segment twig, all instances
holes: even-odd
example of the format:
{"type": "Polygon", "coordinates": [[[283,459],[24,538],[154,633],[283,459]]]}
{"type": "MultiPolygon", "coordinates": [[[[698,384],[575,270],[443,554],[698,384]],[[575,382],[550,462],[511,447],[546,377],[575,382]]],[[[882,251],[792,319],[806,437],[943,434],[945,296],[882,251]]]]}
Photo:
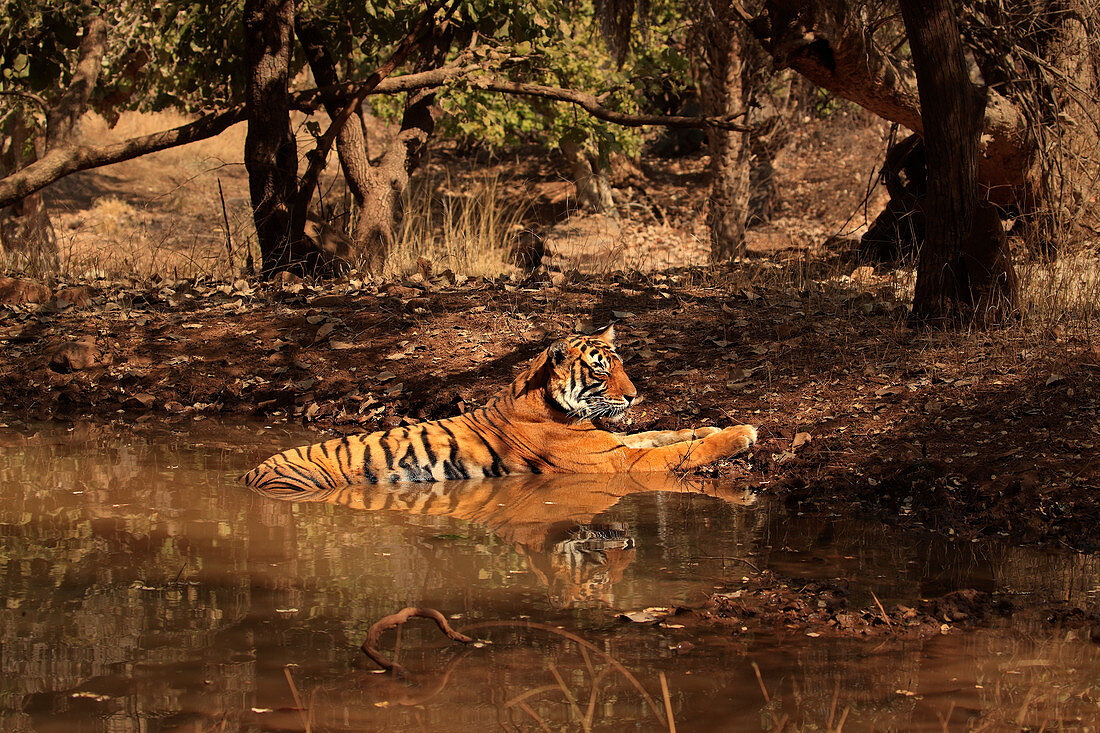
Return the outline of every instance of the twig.
{"type": "Polygon", "coordinates": [[[45,99],[38,95],[33,93],[20,90],[0,90],[0,96],[9,96],[18,97],[33,102],[42,108],[44,112],[49,112],[49,106],[45,99]]]}
{"type": "Polygon", "coordinates": [[[577,701],[575,697],[566,685],[555,665],[551,663],[549,667],[559,686],[577,717],[581,720],[582,726],[586,733],[590,732],[590,728],[587,720],[582,714],[577,701]]]}
{"type": "Polygon", "coordinates": [[[535,720],[540,726],[545,733],[551,733],[551,731],[539,715],[538,716],[530,706],[525,701],[518,704],[520,708],[535,720]]]}
{"type": "Polygon", "coordinates": [[[217,180],[225,230],[226,244],[230,270],[231,280],[234,275],[234,262],[230,229],[224,195],[220,176],[217,180]]]}
{"type": "Polygon", "coordinates": [[[309,720],[306,716],[306,710],[292,677],[289,665],[284,666],[284,673],[287,680],[297,707],[299,716],[302,720],[304,728],[308,733],[310,729],[310,725],[309,720]]]}
{"type": "Polygon", "coordinates": [[[887,626],[892,628],[892,622],[886,612],[883,606],[875,593],[872,590],[871,594],[880,612],[883,619],[887,625],[887,626]]]}
{"type": "Polygon", "coordinates": [[[762,676],[760,669],[757,663],[754,661],[750,664],[754,670],[758,683],[764,697],[766,705],[771,705],[771,699],[764,682],[762,676]]]}
{"type": "Polygon", "coordinates": [[[676,733],[676,727],[673,714],[667,680],[664,672],[660,671],[659,678],[661,683],[663,698],[668,726],[669,733],[676,733]]]}
{"type": "Polygon", "coordinates": [[[841,716],[836,728],[834,729],[834,733],[842,733],[844,725],[850,711],[850,707],[846,706],[842,712],[841,716]]]}
{"type": "Polygon", "coordinates": [[[520,694],[505,702],[505,707],[510,707],[519,705],[529,698],[550,691],[557,691],[560,689],[558,685],[545,685],[527,691],[520,694]]]}
{"type": "Polygon", "coordinates": [[[688,117],[623,113],[603,106],[595,95],[575,90],[489,78],[472,78],[469,83],[472,87],[491,91],[524,96],[532,96],[570,102],[579,106],[592,116],[618,125],[632,127],[656,125],[675,128],[714,128],[732,131],[751,132],[755,130],[754,126],[737,123],[733,121],[748,114],[748,110],[721,117],[688,117]]]}
{"type": "Polygon", "coordinates": [[[509,628],[518,627],[544,631],[564,637],[602,656],[618,671],[626,677],[639,692],[659,720],[664,721],[662,713],[653,699],[633,674],[617,660],[609,654],[581,637],[568,631],[534,621],[521,620],[523,621],[489,621],[477,623],[464,627],[463,631],[487,628],[509,628]]]}
{"type": "Polygon", "coordinates": [[[406,676],[406,669],[395,662],[391,662],[375,649],[378,639],[384,631],[397,627],[405,623],[412,617],[421,617],[433,620],[439,628],[448,638],[466,644],[473,642],[473,639],[454,630],[443,615],[439,611],[429,608],[407,607],[398,612],[384,617],[371,626],[366,639],[361,646],[361,651],[383,669],[398,676],[406,676]]]}

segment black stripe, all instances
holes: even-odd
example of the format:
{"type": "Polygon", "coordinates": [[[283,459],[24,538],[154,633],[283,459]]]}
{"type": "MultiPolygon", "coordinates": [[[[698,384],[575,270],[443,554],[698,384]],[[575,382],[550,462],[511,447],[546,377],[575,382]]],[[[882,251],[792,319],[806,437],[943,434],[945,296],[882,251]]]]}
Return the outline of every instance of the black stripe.
{"type": "Polygon", "coordinates": [[[448,438],[450,450],[448,459],[444,461],[444,470],[446,478],[460,479],[469,479],[469,474],[463,462],[459,457],[459,446],[457,440],[452,431],[441,422],[437,425],[447,434],[448,438]],[[461,474],[454,476],[447,475],[448,470],[461,474]]]}
{"type": "Polygon", "coordinates": [[[347,438],[343,438],[336,446],[334,450],[335,456],[335,462],[336,466],[347,485],[353,482],[347,470],[350,466],[351,462],[351,451],[350,444],[347,438]],[[345,467],[345,463],[341,459],[341,447],[343,447],[348,451],[347,468],[345,467]]]}
{"type": "Polygon", "coordinates": [[[487,440],[476,427],[471,426],[471,430],[482,442],[488,451],[492,459],[491,467],[487,468],[483,466],[482,470],[485,477],[498,477],[507,474],[508,470],[503,464],[500,457],[487,440]]]}
{"type": "Polygon", "coordinates": [[[405,453],[398,463],[398,466],[405,470],[406,476],[410,481],[419,482],[433,481],[434,477],[430,470],[426,470],[417,461],[414,444],[409,442],[405,453]]]}
{"type": "Polygon", "coordinates": [[[308,462],[313,466],[329,480],[330,486],[339,486],[341,482],[331,470],[328,464],[331,459],[328,453],[327,442],[311,448],[315,451],[319,452],[324,460],[313,459],[308,462]]]}
{"type": "Polygon", "coordinates": [[[394,458],[393,452],[387,441],[391,431],[386,431],[379,436],[378,442],[384,453],[384,457],[387,469],[392,471],[394,468],[393,458],[394,458]]]}
{"type": "Polygon", "coordinates": [[[530,471],[534,474],[541,474],[542,472],[541,468],[537,464],[536,462],[530,459],[525,458],[524,460],[530,471]]]}
{"type": "Polygon", "coordinates": [[[553,396],[548,393],[544,393],[544,398],[547,404],[553,409],[564,414],[568,414],[568,412],[553,396]]]}
{"type": "MultiPolygon", "coordinates": [[[[298,479],[307,486],[317,489],[321,488],[316,476],[306,471],[305,467],[294,464],[288,462],[281,465],[280,468],[285,469],[297,475],[298,479]]],[[[284,480],[291,480],[291,477],[283,473],[284,480]]]]}
{"type": "Polygon", "coordinates": [[[420,435],[427,461],[429,466],[435,466],[437,459],[435,454],[431,447],[428,435],[428,429],[426,424],[422,429],[420,435]]]}
{"type": "MultiPolygon", "coordinates": [[[[373,484],[378,482],[378,476],[375,470],[375,465],[373,461],[373,443],[369,436],[364,436],[362,441],[363,455],[363,471],[368,481],[373,484]]],[[[349,461],[350,459],[350,443],[349,445],[349,461]]]]}

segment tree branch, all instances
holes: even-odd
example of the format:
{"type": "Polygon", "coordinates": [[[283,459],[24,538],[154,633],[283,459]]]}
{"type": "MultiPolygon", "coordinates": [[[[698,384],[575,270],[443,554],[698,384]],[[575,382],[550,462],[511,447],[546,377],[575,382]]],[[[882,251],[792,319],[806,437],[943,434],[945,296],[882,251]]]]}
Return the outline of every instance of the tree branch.
{"type": "MultiPolygon", "coordinates": [[[[291,219],[294,229],[291,233],[292,241],[300,238],[309,204],[326,163],[327,155],[339,132],[355,110],[360,108],[367,95],[409,57],[415,46],[433,24],[434,16],[445,4],[446,0],[436,0],[420,17],[387,60],[363,83],[341,111],[331,122],[328,128],[318,141],[315,149],[306,156],[311,160],[301,180],[291,219]]],[[[453,0],[444,15],[445,21],[457,10],[458,0],[453,0]]]]}
{"type": "MultiPolygon", "coordinates": [[[[94,146],[83,145],[59,147],[49,151],[40,159],[17,172],[0,180],[0,208],[10,205],[72,173],[125,161],[148,154],[214,137],[233,125],[246,120],[245,104],[238,104],[223,111],[209,114],[182,126],[109,144],[94,146]]],[[[573,90],[484,78],[472,80],[473,85],[488,91],[548,98],[577,104],[595,117],[630,127],[647,125],[692,128],[713,127],[738,131],[752,130],[751,126],[739,125],[730,121],[742,116],[744,112],[725,118],[635,115],[614,111],[601,106],[594,95],[573,90]]],[[[331,93],[340,100],[350,100],[355,95],[389,94],[420,89],[439,87],[484,69],[480,65],[446,67],[386,79],[362,93],[368,82],[346,82],[329,88],[304,90],[291,96],[292,108],[309,114],[322,107],[322,95],[331,93]]]]}
{"type": "Polygon", "coordinates": [[[715,128],[732,131],[751,132],[754,127],[733,122],[733,120],[748,115],[747,110],[723,117],[690,117],[624,113],[602,106],[594,94],[569,89],[486,78],[475,78],[470,79],[471,86],[489,91],[526,96],[533,96],[568,102],[578,105],[594,117],[619,125],[633,127],[655,125],[677,128],[715,128]]]}
{"type": "Polygon", "coordinates": [[[205,116],[193,122],[174,128],[105,145],[93,146],[82,145],[61,147],[50,150],[41,158],[16,172],[0,180],[0,208],[10,205],[72,173],[128,160],[147,154],[216,136],[232,125],[246,119],[243,103],[220,113],[205,116]]]}
{"type": "Polygon", "coordinates": [[[50,108],[45,99],[38,95],[30,92],[19,90],[0,90],[0,96],[9,96],[22,98],[32,102],[39,106],[44,113],[48,113],[50,108]]]}
{"type": "Polygon", "coordinates": [[[46,146],[47,151],[57,148],[69,138],[77,122],[85,112],[99,75],[102,59],[106,49],[107,39],[107,25],[100,15],[90,15],[85,21],[83,38],[79,47],[77,62],[69,85],[55,106],[47,110],[47,123],[46,146]]]}

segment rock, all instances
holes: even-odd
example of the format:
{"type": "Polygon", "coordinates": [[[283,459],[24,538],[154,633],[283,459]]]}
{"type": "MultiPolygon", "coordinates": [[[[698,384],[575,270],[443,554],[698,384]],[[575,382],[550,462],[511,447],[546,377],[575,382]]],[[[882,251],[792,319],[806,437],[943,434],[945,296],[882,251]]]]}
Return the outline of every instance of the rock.
{"type": "Polygon", "coordinates": [[[80,309],[89,307],[94,294],[91,289],[85,286],[73,286],[60,289],[56,292],[54,298],[57,309],[62,310],[70,307],[80,309]]]}
{"type": "Polygon", "coordinates": [[[43,303],[50,299],[51,294],[49,288],[37,280],[21,278],[0,277],[0,305],[17,305],[31,303],[43,303]]]}
{"type": "Polygon", "coordinates": [[[546,252],[544,239],[534,232],[524,229],[517,237],[510,250],[508,258],[509,262],[515,265],[526,272],[533,271],[539,267],[546,252]]]}
{"type": "Polygon", "coordinates": [[[329,308],[340,307],[345,305],[350,301],[346,295],[333,294],[317,296],[308,302],[313,306],[319,308],[329,308]]]}
{"type": "Polygon", "coordinates": [[[109,365],[112,361],[111,354],[97,345],[94,336],[88,335],[76,341],[67,341],[55,348],[51,356],[49,364],[51,369],[62,373],[70,371],[80,370],[109,365]]]}
{"type": "Polygon", "coordinates": [[[283,287],[296,284],[300,284],[304,282],[302,277],[287,271],[280,271],[273,276],[272,281],[273,284],[278,287],[283,287]]]}
{"type": "Polygon", "coordinates": [[[145,409],[152,407],[155,401],[155,397],[148,393],[143,392],[132,395],[125,400],[124,405],[128,407],[137,407],[145,409]]]}

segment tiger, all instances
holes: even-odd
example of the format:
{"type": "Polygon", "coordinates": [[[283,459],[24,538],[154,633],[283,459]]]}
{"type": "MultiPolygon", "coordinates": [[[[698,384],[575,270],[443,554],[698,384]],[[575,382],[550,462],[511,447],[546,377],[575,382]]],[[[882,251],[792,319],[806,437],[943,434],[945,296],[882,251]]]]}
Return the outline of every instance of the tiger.
{"type": "Polygon", "coordinates": [[[592,335],[573,335],[553,342],[503,391],[482,408],[450,418],[366,434],[348,436],[284,451],[271,457],[241,478],[248,487],[263,489],[278,486],[305,491],[361,483],[431,482],[546,473],[576,474],[690,470],[745,451],[757,440],[757,429],[751,425],[616,434],[595,421],[618,422],[638,399],[638,391],[627,375],[615,345],[614,325],[592,335]]]}
{"type": "Polygon", "coordinates": [[[752,506],[756,495],[742,488],[711,480],[684,478],[672,473],[649,472],[608,475],[523,474],[481,480],[427,483],[359,484],[302,491],[281,486],[254,490],[263,497],[279,501],[320,502],[373,512],[399,512],[410,515],[445,516],[486,527],[527,561],[528,567],[545,587],[550,605],[560,610],[583,605],[614,605],[614,586],[635,559],[639,540],[628,524],[603,517],[624,497],[644,493],[709,496],[735,506],[752,506]]]}

